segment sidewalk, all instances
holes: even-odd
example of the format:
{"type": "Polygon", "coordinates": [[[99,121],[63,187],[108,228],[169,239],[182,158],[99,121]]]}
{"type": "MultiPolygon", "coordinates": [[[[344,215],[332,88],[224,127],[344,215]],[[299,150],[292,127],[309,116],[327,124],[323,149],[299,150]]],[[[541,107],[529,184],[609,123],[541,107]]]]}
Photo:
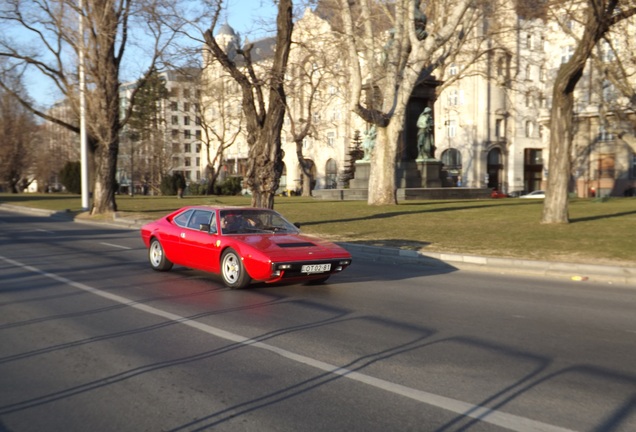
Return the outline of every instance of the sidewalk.
{"type": "MultiPolygon", "coordinates": [[[[396,248],[378,247],[352,243],[338,243],[358,259],[382,263],[420,265],[431,267],[461,269],[475,271],[482,271],[501,274],[540,276],[570,280],[577,283],[592,281],[598,283],[623,284],[636,289],[636,268],[632,267],[610,266],[590,264],[526,260],[527,259],[489,257],[447,253],[421,252],[396,248]]],[[[77,223],[98,224],[134,230],[139,229],[147,220],[133,218],[115,214],[112,221],[101,221],[79,218],[73,218],[67,212],[46,210],[5,204],[0,204],[0,210],[45,217],[55,217],[73,220],[77,223]]]]}

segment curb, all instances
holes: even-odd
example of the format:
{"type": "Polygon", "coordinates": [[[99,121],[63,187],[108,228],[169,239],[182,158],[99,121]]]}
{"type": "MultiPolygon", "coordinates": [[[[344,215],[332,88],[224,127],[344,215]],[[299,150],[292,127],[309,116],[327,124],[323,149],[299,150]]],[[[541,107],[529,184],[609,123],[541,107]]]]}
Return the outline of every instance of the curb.
{"type": "Polygon", "coordinates": [[[421,265],[443,268],[451,268],[504,274],[540,276],[570,280],[578,282],[586,281],[603,282],[625,284],[636,288],[636,268],[628,267],[545,261],[539,261],[515,258],[490,257],[458,254],[427,252],[345,243],[338,243],[343,247],[360,258],[376,262],[421,265]]]}
{"type": "MultiPolygon", "coordinates": [[[[458,269],[515,275],[543,276],[580,282],[588,280],[599,283],[605,282],[623,284],[636,288],[636,268],[629,267],[560,262],[527,260],[528,259],[491,257],[446,253],[423,252],[393,248],[338,242],[338,244],[360,259],[369,261],[386,263],[420,265],[449,271],[454,269],[458,269]]],[[[140,219],[121,217],[118,213],[114,213],[112,222],[106,221],[85,220],[78,218],[72,218],[68,210],[62,211],[55,211],[5,204],[0,204],[0,208],[9,211],[40,216],[57,217],[65,217],[77,223],[103,225],[134,230],[139,228],[149,221],[140,219]]]]}

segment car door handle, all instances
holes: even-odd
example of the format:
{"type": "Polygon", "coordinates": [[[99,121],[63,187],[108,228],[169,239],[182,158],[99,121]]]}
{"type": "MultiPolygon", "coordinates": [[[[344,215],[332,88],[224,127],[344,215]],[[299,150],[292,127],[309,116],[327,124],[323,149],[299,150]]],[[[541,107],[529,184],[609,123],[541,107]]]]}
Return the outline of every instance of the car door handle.
{"type": "Polygon", "coordinates": [[[181,238],[184,239],[186,238],[186,233],[184,232],[183,231],[180,235],[181,238]]]}

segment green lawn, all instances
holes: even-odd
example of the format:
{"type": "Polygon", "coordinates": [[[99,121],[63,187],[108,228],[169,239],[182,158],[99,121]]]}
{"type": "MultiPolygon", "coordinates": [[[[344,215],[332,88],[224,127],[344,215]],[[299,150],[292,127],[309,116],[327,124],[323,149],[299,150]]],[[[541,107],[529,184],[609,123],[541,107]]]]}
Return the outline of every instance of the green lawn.
{"type": "MultiPolygon", "coordinates": [[[[603,201],[591,199],[575,199],[570,202],[570,225],[541,225],[542,200],[501,199],[496,200],[406,201],[396,206],[369,206],[363,201],[325,201],[299,197],[277,197],[275,209],[292,221],[301,223],[303,231],[336,240],[433,252],[453,252],[480,255],[607,264],[636,265],[636,198],[614,198],[603,201]]],[[[200,204],[250,205],[250,198],[208,196],[179,199],[175,197],[139,197],[117,196],[118,209],[124,214],[131,214],[151,220],[185,205],[200,204]]],[[[20,195],[0,194],[0,203],[14,204],[60,210],[67,209],[78,214],[81,209],[80,196],[58,194],[20,195]]]]}

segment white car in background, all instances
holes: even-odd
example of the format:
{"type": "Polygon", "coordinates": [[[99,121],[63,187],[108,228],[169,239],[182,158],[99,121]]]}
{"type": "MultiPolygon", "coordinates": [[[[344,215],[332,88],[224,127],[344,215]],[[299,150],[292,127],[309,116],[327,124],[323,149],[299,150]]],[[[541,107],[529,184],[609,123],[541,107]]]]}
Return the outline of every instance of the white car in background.
{"type": "Polygon", "coordinates": [[[522,195],[518,198],[531,199],[541,199],[545,198],[545,191],[541,190],[536,190],[524,195],[522,195]]]}

